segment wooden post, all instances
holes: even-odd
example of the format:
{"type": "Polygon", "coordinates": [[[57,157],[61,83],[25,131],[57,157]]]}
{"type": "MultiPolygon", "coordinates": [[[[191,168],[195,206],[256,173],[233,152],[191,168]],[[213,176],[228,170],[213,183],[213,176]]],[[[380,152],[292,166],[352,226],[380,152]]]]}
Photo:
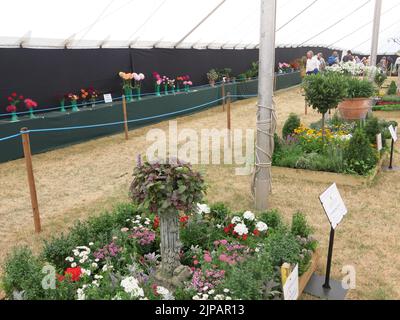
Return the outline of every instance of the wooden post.
{"type": "Polygon", "coordinates": [[[222,100],[223,111],[225,111],[225,82],[222,82],[221,90],[222,100]]]}
{"type": "Polygon", "coordinates": [[[127,111],[126,104],[126,100],[124,95],[123,94],[122,99],[123,113],[124,119],[124,123],[125,139],[127,140],[129,139],[128,132],[127,111]]]}
{"type": "Polygon", "coordinates": [[[230,147],[231,145],[231,99],[230,92],[228,92],[227,95],[227,121],[228,137],[228,141],[230,147]]]}
{"type": "Polygon", "coordinates": [[[31,152],[30,144],[29,133],[27,128],[22,128],[21,131],[22,142],[24,155],[26,162],[27,173],[28,181],[30,192],[31,202],[33,214],[35,230],[36,234],[41,232],[41,226],[39,210],[36,190],[34,177],[33,170],[31,152]]]}

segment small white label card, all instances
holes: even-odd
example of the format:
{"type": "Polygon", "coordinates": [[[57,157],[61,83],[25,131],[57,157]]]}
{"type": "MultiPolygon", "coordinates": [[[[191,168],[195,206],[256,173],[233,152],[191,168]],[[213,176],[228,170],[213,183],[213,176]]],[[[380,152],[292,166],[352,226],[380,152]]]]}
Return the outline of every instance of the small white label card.
{"type": "Polygon", "coordinates": [[[343,218],[347,213],[347,209],[340,194],[336,184],[335,183],[327,189],[324,193],[319,196],[321,203],[333,229],[336,229],[337,225],[341,222],[343,218]]]}
{"type": "Polygon", "coordinates": [[[299,295],[299,282],[298,265],[296,265],[296,266],[287,279],[283,287],[283,290],[284,300],[297,300],[299,295]]]}
{"type": "Polygon", "coordinates": [[[383,149],[382,136],[382,134],[380,133],[376,135],[376,140],[377,150],[380,151],[383,149]]]}
{"type": "Polygon", "coordinates": [[[389,129],[392,139],[393,139],[395,143],[398,139],[397,136],[397,126],[396,129],[391,125],[390,124],[389,129]]]}
{"type": "Polygon", "coordinates": [[[108,94],[104,94],[103,96],[104,98],[104,102],[107,103],[112,103],[113,101],[112,96],[109,92],[108,94]]]}

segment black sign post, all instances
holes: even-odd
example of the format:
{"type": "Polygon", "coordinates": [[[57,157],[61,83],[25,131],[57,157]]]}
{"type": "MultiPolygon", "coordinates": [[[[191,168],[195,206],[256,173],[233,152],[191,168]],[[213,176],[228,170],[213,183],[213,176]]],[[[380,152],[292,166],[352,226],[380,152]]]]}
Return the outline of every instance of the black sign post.
{"type": "Polygon", "coordinates": [[[390,132],[392,137],[391,142],[390,161],[389,166],[383,169],[386,171],[399,171],[400,169],[399,167],[395,167],[393,166],[394,154],[394,150],[395,144],[397,140],[397,127],[396,129],[391,126],[390,125],[389,130],[390,132]]]}
{"type": "Polygon", "coordinates": [[[304,291],[306,293],[323,299],[332,300],[344,300],[348,290],[343,287],[341,281],[330,279],[333,251],[335,233],[335,229],[347,212],[347,210],[342,200],[335,184],[334,184],[324,192],[324,194],[320,196],[320,200],[325,212],[327,215],[331,226],[327,259],[326,272],[325,276],[318,275],[314,273],[311,278],[304,291]]]}

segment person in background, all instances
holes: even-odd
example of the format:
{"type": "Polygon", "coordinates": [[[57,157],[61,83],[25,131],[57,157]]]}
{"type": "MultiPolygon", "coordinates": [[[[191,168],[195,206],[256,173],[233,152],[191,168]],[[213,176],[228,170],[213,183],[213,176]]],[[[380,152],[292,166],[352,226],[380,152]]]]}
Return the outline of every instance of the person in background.
{"type": "Polygon", "coordinates": [[[326,67],[326,62],[323,56],[323,53],[319,52],[321,53],[318,53],[317,58],[319,62],[319,71],[321,72],[325,71],[326,67]]]}
{"type": "Polygon", "coordinates": [[[354,60],[354,58],[351,50],[348,50],[347,53],[347,55],[343,57],[343,62],[353,62],[354,60]]]}
{"type": "Polygon", "coordinates": [[[377,67],[381,69],[383,73],[386,73],[387,71],[387,60],[385,56],[383,57],[382,57],[380,61],[377,66],[377,67]]]}
{"type": "Polygon", "coordinates": [[[308,53],[307,51],[307,58],[306,69],[306,73],[307,75],[316,74],[319,72],[319,62],[316,56],[315,57],[313,51],[309,51],[308,53]]]}
{"type": "Polygon", "coordinates": [[[334,51],[330,57],[328,59],[328,65],[331,66],[338,64],[339,64],[339,56],[337,51],[334,51]]]}
{"type": "Polygon", "coordinates": [[[394,66],[394,61],[392,57],[390,55],[387,59],[387,67],[389,75],[391,76],[394,66]]]}
{"type": "Polygon", "coordinates": [[[358,57],[360,56],[355,56],[355,63],[359,65],[363,64],[362,60],[358,57]]]}

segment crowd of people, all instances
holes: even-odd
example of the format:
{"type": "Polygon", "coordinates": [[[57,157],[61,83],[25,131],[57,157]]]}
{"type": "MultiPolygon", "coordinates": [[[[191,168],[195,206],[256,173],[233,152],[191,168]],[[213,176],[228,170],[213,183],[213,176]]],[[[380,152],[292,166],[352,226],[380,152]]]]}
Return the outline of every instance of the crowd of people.
{"type": "MultiPolygon", "coordinates": [[[[325,59],[323,53],[319,53],[315,55],[313,51],[308,51],[307,54],[306,72],[308,75],[312,74],[316,74],[325,70],[326,66],[333,66],[339,64],[341,61],[348,64],[348,62],[365,66],[370,66],[370,57],[364,57],[360,58],[359,56],[353,54],[351,50],[348,50],[346,56],[345,54],[341,60],[338,52],[334,51],[331,56],[329,56],[327,62],[325,59]]],[[[399,58],[395,61],[391,56],[387,57],[386,56],[382,57],[377,66],[379,68],[385,73],[391,74],[396,73],[396,69],[400,69],[400,51],[398,54],[399,58]]]]}

